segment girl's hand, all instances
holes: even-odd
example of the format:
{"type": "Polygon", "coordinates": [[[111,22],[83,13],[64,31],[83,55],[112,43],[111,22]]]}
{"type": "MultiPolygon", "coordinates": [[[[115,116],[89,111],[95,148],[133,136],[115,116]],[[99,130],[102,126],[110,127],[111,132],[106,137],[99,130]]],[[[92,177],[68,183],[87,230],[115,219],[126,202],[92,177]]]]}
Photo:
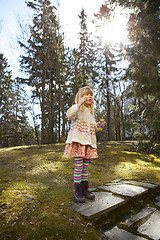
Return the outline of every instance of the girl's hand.
{"type": "Polygon", "coordinates": [[[83,96],[80,100],[78,104],[78,108],[79,107],[85,102],[88,100],[87,96],[83,96]]]}
{"type": "Polygon", "coordinates": [[[102,124],[102,128],[104,128],[106,124],[106,122],[102,122],[101,126],[102,124]]]}
{"type": "Polygon", "coordinates": [[[97,128],[99,128],[100,124],[100,122],[97,123],[97,128]]]}
{"type": "Polygon", "coordinates": [[[84,103],[91,99],[91,98],[85,95],[80,99],[80,100],[78,104],[78,108],[79,107],[84,103]]]}
{"type": "MultiPolygon", "coordinates": [[[[106,124],[106,122],[102,122],[101,125],[103,129],[106,124]]],[[[97,125],[98,129],[100,125],[100,122],[98,122],[97,125]]]]}

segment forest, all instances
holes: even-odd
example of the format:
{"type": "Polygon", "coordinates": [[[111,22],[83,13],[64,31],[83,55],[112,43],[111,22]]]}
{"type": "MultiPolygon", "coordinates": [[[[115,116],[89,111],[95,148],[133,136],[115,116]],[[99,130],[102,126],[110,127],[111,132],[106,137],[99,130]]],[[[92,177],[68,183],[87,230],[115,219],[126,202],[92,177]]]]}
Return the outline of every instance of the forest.
{"type": "Polygon", "coordinates": [[[107,0],[94,15],[93,24],[97,29],[102,25],[109,21],[115,10],[118,6],[124,9],[129,9],[129,14],[127,26],[128,36],[127,42],[116,44],[102,40],[101,36],[91,30],[87,24],[87,15],[83,7],[79,15],[79,46],[75,48],[68,47],[66,42],[65,35],[61,27],[61,23],[58,16],[57,7],[52,5],[49,0],[31,0],[26,2],[27,6],[32,12],[33,17],[28,25],[28,31],[25,31],[23,24],[20,24],[21,33],[17,39],[19,46],[22,50],[22,54],[20,57],[20,72],[23,73],[19,77],[13,78],[11,69],[6,58],[1,51],[0,56],[0,148],[13,146],[64,143],[70,126],[70,122],[67,118],[66,111],[74,102],[75,95],[80,87],[86,86],[89,81],[92,82],[95,102],[95,115],[97,122],[102,118],[106,121],[106,125],[103,131],[97,134],[98,141],[113,141],[136,140],[138,149],[160,154],[160,41],[160,4],[159,0],[131,0],[127,1],[123,0],[107,0]],[[32,117],[32,125],[30,122],[28,116],[28,111],[32,117]],[[30,95],[28,94],[27,89],[30,89],[30,95]]]}

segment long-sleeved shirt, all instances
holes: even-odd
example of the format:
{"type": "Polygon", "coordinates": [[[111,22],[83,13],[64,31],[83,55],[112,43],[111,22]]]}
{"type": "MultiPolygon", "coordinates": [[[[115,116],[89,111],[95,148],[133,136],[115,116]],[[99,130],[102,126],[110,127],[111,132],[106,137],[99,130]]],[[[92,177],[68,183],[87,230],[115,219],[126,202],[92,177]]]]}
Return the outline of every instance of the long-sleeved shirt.
{"type": "Polygon", "coordinates": [[[68,143],[77,142],[83,145],[89,145],[94,148],[97,148],[96,143],[96,136],[95,132],[98,131],[97,124],[95,121],[94,115],[90,113],[90,109],[85,107],[84,111],[82,111],[79,109],[77,104],[74,104],[67,112],[67,116],[71,121],[71,127],[67,137],[66,144],[68,143]]]}

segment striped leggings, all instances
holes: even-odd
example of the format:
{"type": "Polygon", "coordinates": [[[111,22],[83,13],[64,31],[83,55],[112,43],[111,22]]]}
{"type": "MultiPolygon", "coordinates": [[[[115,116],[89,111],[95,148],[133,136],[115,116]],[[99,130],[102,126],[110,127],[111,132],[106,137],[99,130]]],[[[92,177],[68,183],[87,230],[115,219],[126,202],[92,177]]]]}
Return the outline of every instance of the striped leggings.
{"type": "Polygon", "coordinates": [[[89,159],[87,159],[79,157],[75,157],[75,163],[74,178],[74,183],[80,183],[82,181],[88,181],[88,173],[89,159]]]}

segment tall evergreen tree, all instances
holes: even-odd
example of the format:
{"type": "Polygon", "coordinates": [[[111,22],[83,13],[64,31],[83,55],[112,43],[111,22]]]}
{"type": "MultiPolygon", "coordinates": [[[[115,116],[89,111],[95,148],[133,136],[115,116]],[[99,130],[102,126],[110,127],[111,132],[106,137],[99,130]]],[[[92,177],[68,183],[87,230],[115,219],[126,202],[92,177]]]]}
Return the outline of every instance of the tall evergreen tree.
{"type": "Polygon", "coordinates": [[[22,96],[22,90],[20,86],[19,87],[19,83],[15,78],[13,81],[11,71],[6,58],[1,53],[0,55],[0,147],[6,147],[19,145],[26,144],[33,144],[34,142],[34,135],[32,129],[29,125],[27,117],[27,109],[28,111],[27,105],[25,100],[22,96]]]}
{"type": "Polygon", "coordinates": [[[49,137],[52,143],[54,141],[53,136],[53,129],[57,129],[57,114],[54,119],[54,103],[56,107],[56,101],[58,97],[57,86],[59,86],[59,74],[60,68],[59,53],[61,46],[61,41],[62,37],[59,34],[59,26],[57,18],[55,12],[55,7],[51,6],[50,1],[46,0],[35,0],[27,2],[27,6],[34,10],[33,24],[30,28],[30,36],[26,45],[19,41],[21,47],[22,47],[26,50],[26,54],[22,56],[21,65],[22,70],[28,74],[28,78],[24,79],[22,81],[32,87],[33,97],[38,98],[40,102],[41,114],[41,144],[45,143],[50,142],[49,137]],[[53,121],[55,122],[55,126],[53,126],[53,121]]]}
{"type": "Polygon", "coordinates": [[[9,142],[9,124],[10,118],[12,115],[12,108],[11,101],[13,98],[12,87],[13,81],[11,77],[11,71],[9,68],[9,66],[7,60],[3,55],[4,54],[0,54],[0,147],[9,145],[8,140],[9,142]]]}
{"type": "MultiPolygon", "coordinates": [[[[99,73],[100,78],[98,82],[98,86],[99,90],[98,92],[99,104],[98,108],[104,112],[104,117],[107,123],[105,135],[105,140],[110,140],[117,139],[116,134],[114,128],[117,129],[116,125],[121,125],[121,120],[120,114],[122,117],[123,113],[119,114],[121,108],[122,100],[120,103],[120,97],[121,91],[115,90],[119,87],[119,83],[121,80],[121,74],[122,68],[118,67],[118,63],[123,59],[122,51],[121,51],[119,46],[114,45],[112,42],[108,42],[101,36],[96,36],[99,40],[100,45],[99,50],[100,55],[101,53],[100,64],[99,73]],[[118,96],[116,95],[118,91],[118,96]],[[119,116],[118,118],[115,116],[119,116]]],[[[96,18],[94,24],[96,24],[97,28],[103,28],[109,21],[113,9],[109,6],[101,5],[99,12],[95,14],[96,18]]],[[[121,130],[119,130],[119,138],[121,138],[120,134],[121,130]]]]}
{"type": "Polygon", "coordinates": [[[149,139],[156,140],[160,141],[160,125],[159,121],[160,113],[160,79],[159,75],[160,47],[160,23],[159,19],[160,9],[160,1],[158,0],[153,1],[151,0],[143,1],[145,0],[137,1],[115,1],[126,7],[132,8],[132,13],[130,17],[128,25],[128,29],[130,34],[131,45],[128,49],[128,58],[130,62],[129,67],[127,71],[126,77],[131,80],[134,87],[135,95],[136,100],[137,98],[135,109],[137,114],[139,113],[137,120],[139,124],[136,124],[137,128],[137,132],[142,139],[149,139]]]}
{"type": "Polygon", "coordinates": [[[79,53],[79,65],[78,82],[79,86],[83,86],[86,85],[86,80],[90,78],[91,78],[94,80],[97,75],[98,75],[96,71],[96,51],[95,44],[93,41],[92,37],[92,33],[88,31],[87,21],[88,19],[87,14],[86,16],[85,12],[83,8],[79,16],[80,20],[80,30],[79,34],[80,44],[78,49],[79,53]]]}

